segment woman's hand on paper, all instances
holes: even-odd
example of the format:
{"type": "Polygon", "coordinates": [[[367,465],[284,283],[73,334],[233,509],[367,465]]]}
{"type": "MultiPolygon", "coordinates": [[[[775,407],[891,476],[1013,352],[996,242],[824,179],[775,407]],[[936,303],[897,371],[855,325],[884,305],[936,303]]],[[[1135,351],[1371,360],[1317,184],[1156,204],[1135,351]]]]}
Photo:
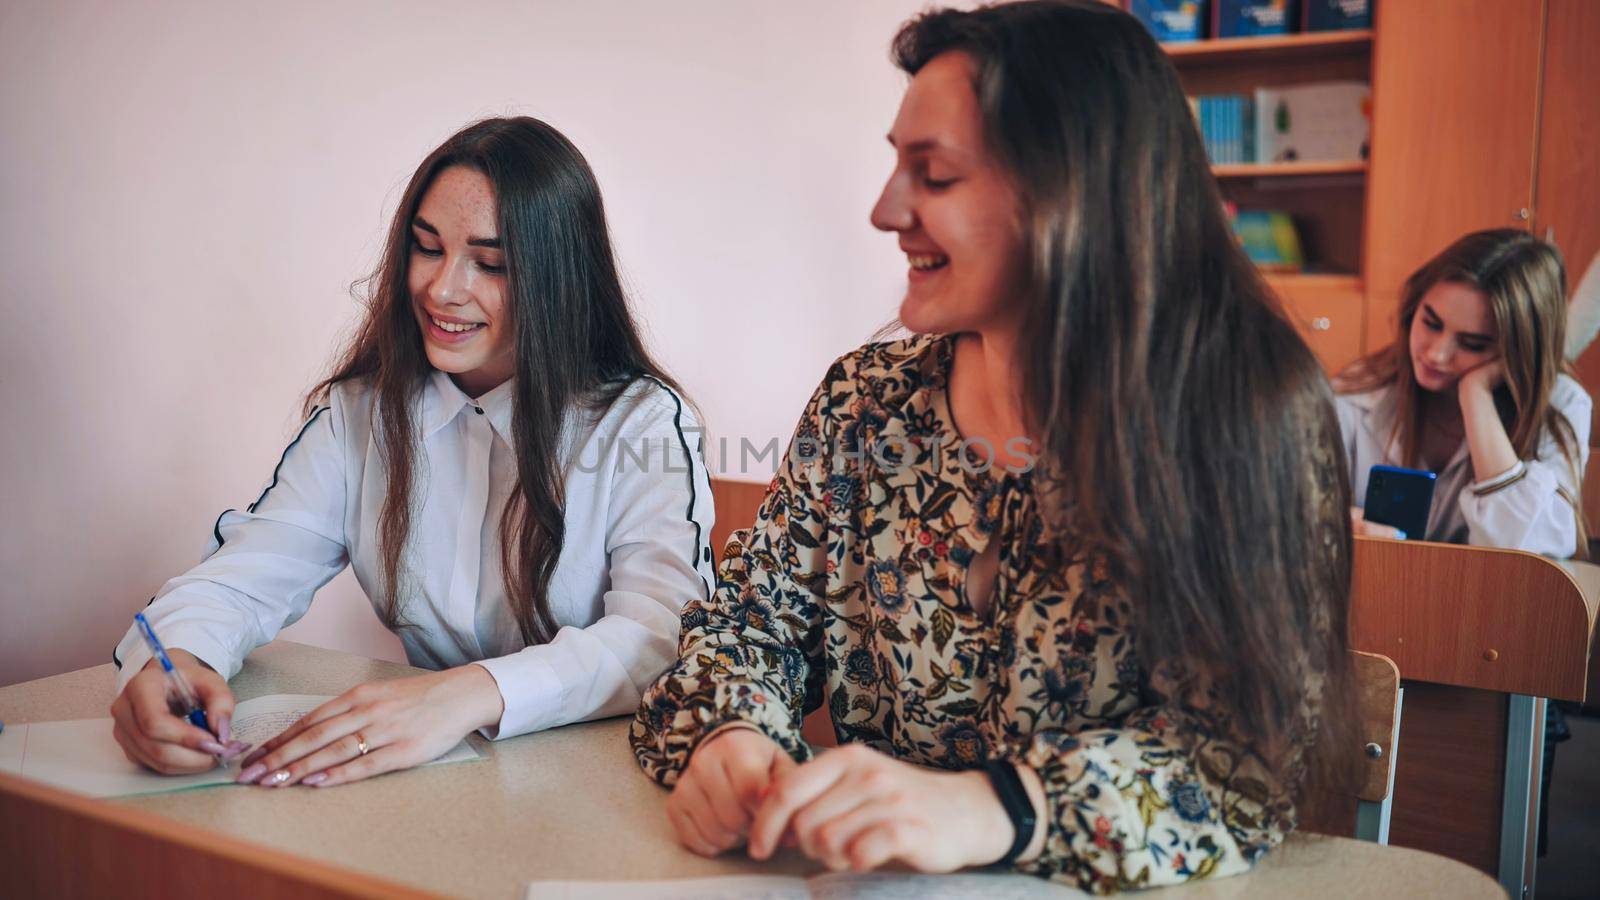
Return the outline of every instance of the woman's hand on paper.
{"type": "Polygon", "coordinates": [[[745,842],[760,803],[774,780],[798,766],[780,745],[753,727],[732,724],[704,739],[696,748],[667,801],[667,813],[681,844],[699,855],[713,857],[745,842]]]}
{"type": "Polygon", "coordinates": [[[130,761],[164,774],[188,774],[215,769],[219,759],[231,759],[249,747],[231,739],[231,723],[235,702],[226,680],[187,651],[172,649],[168,654],[175,668],[181,671],[190,684],[216,733],[209,733],[174,713],[169,703],[169,683],[158,662],[153,659],[129,681],[109,709],[114,722],[113,735],[130,761]]]}
{"type": "Polygon", "coordinates": [[[785,833],[791,833],[805,854],[834,870],[867,871],[895,861],[918,871],[939,873],[996,862],[1009,850],[1014,834],[1013,824],[983,771],[948,772],[903,762],[859,743],[832,750],[776,779],[758,810],[748,838],[752,858],[768,859],[785,833]]]}
{"type": "Polygon", "coordinates": [[[419,765],[445,753],[471,731],[498,723],[504,705],[496,681],[483,666],[469,665],[419,676],[361,684],[315,709],[245,758],[239,782],[274,787],[303,783],[310,786],[329,787],[419,765]]]}

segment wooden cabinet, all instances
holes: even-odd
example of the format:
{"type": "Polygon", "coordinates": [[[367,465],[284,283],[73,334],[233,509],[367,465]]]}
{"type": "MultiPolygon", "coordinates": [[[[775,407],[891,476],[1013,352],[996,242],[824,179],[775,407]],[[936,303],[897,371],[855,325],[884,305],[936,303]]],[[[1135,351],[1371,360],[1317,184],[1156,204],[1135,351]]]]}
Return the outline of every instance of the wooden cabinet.
{"type": "Polygon", "coordinates": [[[1352,276],[1314,275],[1282,277],[1269,275],[1266,279],[1284,301],[1287,310],[1303,337],[1329,373],[1337,372],[1361,356],[1363,326],[1364,296],[1360,280],[1352,276]]]}
{"type": "Polygon", "coordinates": [[[1394,339],[1396,310],[1404,280],[1413,270],[1465,232],[1492,227],[1527,227],[1531,217],[1544,0],[1413,0],[1377,4],[1374,58],[1374,130],[1366,236],[1368,308],[1366,347],[1374,350],[1394,339]]]}
{"type": "MultiPolygon", "coordinates": [[[[1600,248],[1600,0],[1377,0],[1373,30],[1205,41],[1166,46],[1189,94],[1246,92],[1256,87],[1371,78],[1372,118],[1369,161],[1336,165],[1241,165],[1213,167],[1224,195],[1242,207],[1281,209],[1295,218],[1313,274],[1269,278],[1330,373],[1394,340],[1401,290],[1408,275],[1454,240],[1470,231],[1496,227],[1526,228],[1557,243],[1568,262],[1570,288],[1600,248]]],[[[1600,396],[1599,340],[1578,363],[1579,375],[1592,394],[1600,396]]],[[[1599,408],[1593,436],[1600,443],[1599,408]]]]}
{"type": "MultiPolygon", "coordinates": [[[[1566,261],[1570,290],[1600,250],[1600,92],[1600,2],[1589,0],[1548,0],[1533,215],[1533,232],[1552,241],[1561,249],[1566,261]]],[[[1600,340],[1577,360],[1578,375],[1592,396],[1600,396],[1600,340]]],[[[1591,427],[1591,444],[1600,443],[1600,428],[1591,427]]],[[[1600,409],[1595,422],[1600,426],[1600,409]]]]}

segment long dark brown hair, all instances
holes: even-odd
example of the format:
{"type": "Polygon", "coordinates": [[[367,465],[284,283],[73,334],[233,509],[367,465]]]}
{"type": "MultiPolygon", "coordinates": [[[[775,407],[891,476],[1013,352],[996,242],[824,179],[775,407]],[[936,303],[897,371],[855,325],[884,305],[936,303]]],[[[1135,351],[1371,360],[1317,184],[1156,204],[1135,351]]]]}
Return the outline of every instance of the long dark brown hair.
{"type": "MultiPolygon", "coordinates": [[[[1425,412],[1410,353],[1411,330],[1424,296],[1439,283],[1456,283],[1483,293],[1495,324],[1497,354],[1506,376],[1493,393],[1498,414],[1519,459],[1535,459],[1544,435],[1552,436],[1573,472],[1575,485],[1581,485],[1581,451],[1572,424],[1549,400],[1560,375],[1576,375],[1564,355],[1567,304],[1565,267],[1557,248],[1527,232],[1515,229],[1491,229],[1463,235],[1410,275],[1404,286],[1394,342],[1345,369],[1335,383],[1340,393],[1356,393],[1392,387],[1395,395],[1394,439],[1398,439],[1402,466],[1420,467],[1420,448],[1425,412]]],[[[1575,515],[1579,530],[1576,553],[1586,555],[1587,538],[1581,515],[1575,515]]],[[[1577,510],[1582,491],[1565,499],[1577,510]]]]}
{"type": "Polygon", "coordinates": [[[1205,693],[1239,739],[1293,789],[1307,770],[1332,777],[1354,731],[1347,626],[1351,563],[1348,485],[1330,387],[1315,359],[1233,237],[1177,72],[1137,20],[1102,3],[1035,1],[921,15],[904,26],[894,43],[893,60],[912,75],[939,54],[962,51],[971,59],[989,149],[1010,173],[1021,197],[1020,230],[1029,242],[1028,317],[1021,334],[1025,408],[1040,445],[1040,475],[1096,550],[1105,554],[1138,608],[1137,647],[1147,669],[1179,673],[1185,691],[1205,693]]]}
{"type": "Polygon", "coordinates": [[[339,383],[364,378],[373,393],[374,430],[387,471],[387,493],[378,522],[385,593],[379,600],[380,617],[391,627],[405,626],[403,553],[410,532],[418,448],[414,407],[430,371],[407,282],[413,222],[423,195],[439,172],[458,165],[482,173],[493,186],[515,345],[512,432],[519,481],[502,512],[500,534],[505,592],[526,643],[548,642],[556,631],[546,592],[564,543],[564,478],[561,441],[563,415],[570,405],[604,408],[636,377],[651,376],[676,390],[676,384],[651,357],[640,338],[618,276],[598,185],[584,157],[560,132],[536,118],[489,118],[464,127],[426,157],[414,172],[401,199],[377,268],[367,281],[366,316],[332,373],[306,396],[307,413],[339,383]]]}

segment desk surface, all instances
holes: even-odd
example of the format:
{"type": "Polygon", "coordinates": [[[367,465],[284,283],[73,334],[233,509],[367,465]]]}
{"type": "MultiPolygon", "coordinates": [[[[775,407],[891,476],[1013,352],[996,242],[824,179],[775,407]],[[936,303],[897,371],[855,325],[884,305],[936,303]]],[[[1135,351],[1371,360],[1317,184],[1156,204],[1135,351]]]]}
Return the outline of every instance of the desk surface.
{"type": "MultiPolygon", "coordinates": [[[[442,894],[500,898],[519,898],[526,882],[547,879],[637,880],[759,873],[806,874],[820,870],[790,851],[761,866],[735,854],[708,861],[678,847],[662,809],[666,794],[641,774],[628,747],[626,718],[572,726],[495,743],[469,738],[486,760],[397,773],[325,791],[297,788],[277,790],[230,786],[112,801],[284,851],[365,872],[442,894]]],[[[1163,891],[1172,898],[1372,896],[1502,897],[1495,882],[1464,865],[1420,852],[1345,839],[1295,835],[1250,875],[1163,891]]],[[[404,666],[278,640],[252,654],[232,686],[240,699],[274,693],[336,694],[360,682],[397,677],[416,671],[404,666]]],[[[0,688],[0,722],[21,722],[106,716],[115,678],[110,664],[0,688]]]]}

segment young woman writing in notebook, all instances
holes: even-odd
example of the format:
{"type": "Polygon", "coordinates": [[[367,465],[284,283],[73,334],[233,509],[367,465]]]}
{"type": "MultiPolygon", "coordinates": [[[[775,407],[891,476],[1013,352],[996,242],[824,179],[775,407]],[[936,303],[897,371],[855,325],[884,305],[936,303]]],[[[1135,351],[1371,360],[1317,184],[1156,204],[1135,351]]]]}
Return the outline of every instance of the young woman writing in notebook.
{"type": "Polygon", "coordinates": [[[705,593],[713,506],[694,436],[695,417],[639,338],[618,279],[597,184],[580,152],[553,128],[530,117],[481,121],[455,134],[421,163],[402,196],[360,331],[332,374],[307,398],[308,419],[253,503],[218,517],[205,561],[164,585],[145,613],[201,697],[214,734],[169,715],[163,675],[133,631],[119,644],[115,735],[131,759],[162,772],[199,771],[241,751],[228,734],[233,700],[226,684],[248,654],[304,614],[316,590],[349,563],[383,621],[400,635],[410,661],[434,673],[359,686],[323,706],[243,760],[242,782],[328,786],[426,762],[477,729],[493,739],[634,709],[645,686],[673,661],[680,607],[705,593]]]}
{"type": "Polygon", "coordinates": [[[647,692],[632,734],[645,773],[673,789],[667,813],[682,843],[707,856],[741,845],[763,859],[785,838],[831,868],[869,869],[892,863],[932,872],[999,863],[1099,892],[1245,871],[1295,825],[1297,796],[1335,748],[1319,734],[1349,735],[1346,616],[1350,568],[1348,492],[1331,393],[1318,365],[1233,239],[1179,80],[1165,54],[1133,18],[1100,2],[1032,2],[926,14],[903,27],[893,57],[912,78],[889,134],[895,163],[870,220],[897,239],[911,269],[899,316],[915,337],[861,347],[836,361],[816,391],[754,523],[727,545],[713,596],[686,607],[678,663],[647,692]],[[825,705],[842,747],[815,758],[799,734],[803,715],[825,705]]]}

